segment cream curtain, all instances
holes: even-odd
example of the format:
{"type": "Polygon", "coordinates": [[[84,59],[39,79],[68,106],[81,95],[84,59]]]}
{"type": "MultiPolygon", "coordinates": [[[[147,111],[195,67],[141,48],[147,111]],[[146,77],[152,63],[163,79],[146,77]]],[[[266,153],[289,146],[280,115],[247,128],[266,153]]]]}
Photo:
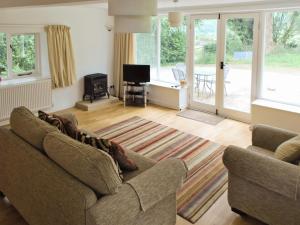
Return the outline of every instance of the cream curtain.
{"type": "Polygon", "coordinates": [[[70,86],[75,83],[76,79],[75,63],[73,51],[72,41],[71,39],[70,28],[66,26],[60,25],[50,25],[46,27],[48,43],[48,48],[49,62],[50,70],[52,78],[53,88],[58,88],[70,86]]]}
{"type": "Polygon", "coordinates": [[[114,80],[115,94],[118,98],[123,96],[123,64],[133,64],[134,62],[134,35],[131,33],[115,33],[114,44],[114,80]]]}

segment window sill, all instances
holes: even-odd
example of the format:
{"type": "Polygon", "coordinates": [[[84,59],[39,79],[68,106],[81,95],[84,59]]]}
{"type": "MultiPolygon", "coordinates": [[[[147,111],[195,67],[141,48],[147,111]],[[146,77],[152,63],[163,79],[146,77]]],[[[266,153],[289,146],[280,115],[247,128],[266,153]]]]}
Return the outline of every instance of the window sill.
{"type": "Polygon", "coordinates": [[[30,76],[26,77],[16,78],[11,79],[7,79],[0,81],[0,88],[3,87],[15,86],[30,83],[32,83],[40,80],[49,79],[49,78],[38,76],[30,76]]]}
{"type": "Polygon", "coordinates": [[[153,86],[163,87],[166,88],[179,90],[184,89],[187,87],[182,87],[178,84],[169,83],[160,81],[151,81],[149,84],[153,86]]]}
{"type": "Polygon", "coordinates": [[[288,112],[300,114],[300,107],[298,106],[291,105],[275,102],[269,100],[259,99],[257,100],[256,100],[251,104],[254,106],[264,107],[278,110],[288,112]]]}

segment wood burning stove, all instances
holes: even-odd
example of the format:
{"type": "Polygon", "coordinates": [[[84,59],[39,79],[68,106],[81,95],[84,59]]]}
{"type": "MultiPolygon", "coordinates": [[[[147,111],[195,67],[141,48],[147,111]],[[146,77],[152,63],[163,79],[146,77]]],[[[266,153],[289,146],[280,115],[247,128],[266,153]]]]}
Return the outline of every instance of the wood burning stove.
{"type": "Polygon", "coordinates": [[[93,102],[93,101],[99,98],[103,97],[107,95],[108,99],[110,96],[110,95],[108,91],[107,76],[106,74],[97,73],[95,74],[88,75],[84,77],[84,91],[83,100],[89,99],[92,104],[93,102]]]}

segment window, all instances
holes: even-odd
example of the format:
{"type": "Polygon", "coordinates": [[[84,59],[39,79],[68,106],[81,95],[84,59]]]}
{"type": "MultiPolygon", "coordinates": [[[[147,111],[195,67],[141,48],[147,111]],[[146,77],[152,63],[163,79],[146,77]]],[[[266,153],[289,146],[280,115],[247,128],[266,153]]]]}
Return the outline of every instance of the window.
{"type": "Polygon", "coordinates": [[[180,71],[186,74],[186,68],[185,64],[186,58],[186,22],[178,28],[173,28],[169,26],[168,17],[161,17],[160,22],[161,31],[160,36],[160,70],[159,72],[160,76],[160,80],[166,82],[175,82],[175,75],[173,71],[175,69],[180,71]]]}
{"type": "Polygon", "coordinates": [[[7,76],[7,45],[7,41],[6,34],[0,32],[0,76],[2,77],[7,76]]]}
{"type": "Polygon", "coordinates": [[[0,32],[0,76],[4,78],[13,78],[19,76],[23,76],[27,75],[38,74],[39,70],[38,59],[38,50],[39,42],[38,44],[39,37],[38,39],[38,34],[16,34],[12,33],[0,32]]]}
{"type": "Polygon", "coordinates": [[[261,97],[265,99],[288,104],[296,105],[300,106],[300,86],[299,88],[300,80],[300,11],[285,11],[283,12],[277,12],[267,13],[266,17],[265,36],[265,48],[264,63],[261,86],[261,97]]]}
{"type": "Polygon", "coordinates": [[[157,24],[158,19],[157,18],[153,18],[152,23],[152,32],[150,33],[140,33],[136,34],[136,63],[139,64],[146,65],[150,65],[151,67],[151,80],[157,80],[158,78],[158,58],[157,60],[158,47],[157,43],[158,37],[158,22],[157,24]]]}
{"type": "Polygon", "coordinates": [[[142,34],[136,34],[136,64],[147,64],[151,65],[151,80],[161,81],[166,82],[173,83],[177,82],[173,70],[175,69],[180,70],[182,75],[186,76],[186,68],[185,64],[186,58],[186,21],[182,26],[178,28],[173,28],[169,26],[168,18],[166,16],[162,16],[152,20],[153,22],[152,33],[142,34]]]}

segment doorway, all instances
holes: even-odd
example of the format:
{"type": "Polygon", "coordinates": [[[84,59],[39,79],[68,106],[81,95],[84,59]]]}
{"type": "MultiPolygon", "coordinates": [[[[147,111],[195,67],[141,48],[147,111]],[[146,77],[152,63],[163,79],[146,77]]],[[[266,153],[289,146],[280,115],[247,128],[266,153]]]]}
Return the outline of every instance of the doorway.
{"type": "Polygon", "coordinates": [[[191,108],[218,114],[227,117],[239,120],[246,122],[250,122],[251,103],[255,85],[257,65],[258,39],[258,32],[259,14],[226,14],[204,15],[196,15],[191,17],[190,46],[190,71],[189,76],[190,106],[191,108]]]}

